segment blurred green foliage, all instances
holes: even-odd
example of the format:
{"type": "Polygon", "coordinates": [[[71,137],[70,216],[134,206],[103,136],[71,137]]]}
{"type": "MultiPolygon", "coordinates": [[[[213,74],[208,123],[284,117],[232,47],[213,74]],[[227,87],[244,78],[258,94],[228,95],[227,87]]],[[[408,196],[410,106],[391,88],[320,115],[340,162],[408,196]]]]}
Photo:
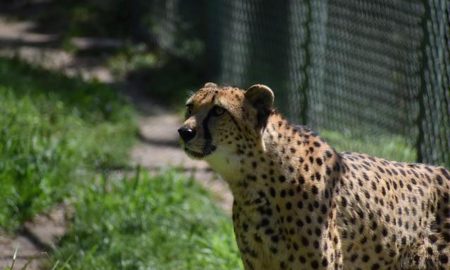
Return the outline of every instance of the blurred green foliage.
{"type": "Polygon", "coordinates": [[[128,77],[132,80],[140,83],[150,97],[162,104],[167,106],[174,110],[179,110],[180,108],[184,108],[184,104],[189,95],[190,91],[197,90],[200,85],[198,85],[201,80],[201,76],[197,70],[192,69],[190,65],[177,59],[162,56],[155,65],[140,69],[136,69],[128,73],[128,77]]]}
{"type": "Polygon", "coordinates": [[[29,11],[17,17],[35,22],[37,30],[57,34],[60,38],[57,45],[79,57],[87,57],[102,58],[113,72],[116,78],[129,80],[137,84],[152,98],[163,105],[170,106],[176,110],[183,104],[189,91],[198,88],[200,83],[204,81],[205,65],[206,60],[204,56],[205,50],[202,37],[204,35],[201,12],[206,7],[194,4],[191,0],[171,2],[134,0],[130,1],[120,0],[57,0],[52,0],[37,4],[30,4],[29,11]],[[83,47],[77,46],[73,40],[77,37],[86,37],[91,38],[92,46],[83,47]],[[102,37],[116,45],[102,46],[102,37]],[[193,14],[199,14],[196,18],[193,14]]]}
{"type": "Polygon", "coordinates": [[[96,169],[124,164],[128,148],[132,143],[135,132],[132,109],[115,91],[100,83],[87,83],[79,79],[71,79],[62,75],[31,67],[16,60],[0,59],[0,177],[2,185],[0,192],[0,227],[11,231],[17,228],[21,223],[72,193],[77,185],[92,178],[96,169]]]}
{"type": "MultiPolygon", "coordinates": [[[[112,37],[120,38],[128,36],[130,32],[131,22],[131,18],[130,14],[131,8],[129,1],[123,0],[59,0],[55,1],[45,1],[41,3],[34,3],[35,8],[38,8],[38,12],[26,13],[27,19],[34,19],[44,30],[61,31],[65,37],[84,36],[89,36],[112,37]]],[[[33,3],[28,4],[33,6],[33,3]]]]}
{"type": "Polygon", "coordinates": [[[130,45],[125,47],[109,58],[108,65],[111,69],[116,77],[121,77],[138,84],[140,89],[144,89],[145,93],[154,100],[161,104],[176,110],[184,107],[184,103],[191,91],[197,89],[202,79],[201,72],[197,69],[193,68],[189,61],[186,61],[168,54],[162,50],[148,51],[141,46],[134,46],[130,45]]]}
{"type": "Polygon", "coordinates": [[[59,249],[55,253],[53,264],[54,269],[171,269],[243,269],[235,242],[231,221],[215,206],[207,192],[191,179],[186,178],[170,170],[158,176],[150,177],[146,173],[123,179],[102,178],[93,185],[87,185],[83,191],[78,194],[79,199],[75,206],[76,210],[75,218],[69,234],[64,238],[59,249]]]}

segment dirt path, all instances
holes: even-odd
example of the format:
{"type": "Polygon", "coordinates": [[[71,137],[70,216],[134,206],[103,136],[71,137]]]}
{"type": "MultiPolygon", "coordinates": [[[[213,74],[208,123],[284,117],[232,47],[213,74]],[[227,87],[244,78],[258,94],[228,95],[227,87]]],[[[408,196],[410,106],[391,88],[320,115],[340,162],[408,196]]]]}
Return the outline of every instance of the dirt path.
{"type": "MultiPolygon", "coordinates": [[[[95,79],[108,83],[115,83],[121,85],[122,90],[131,100],[139,112],[139,142],[131,149],[130,158],[132,164],[138,164],[154,173],[174,165],[182,172],[194,177],[204,186],[212,191],[216,198],[219,205],[227,212],[231,212],[232,197],[226,184],[213,173],[204,162],[190,160],[178,146],[178,137],[176,131],[180,123],[180,118],[147,98],[139,89],[128,83],[114,81],[114,77],[105,65],[103,57],[76,57],[54,46],[58,35],[34,33],[33,23],[25,21],[15,22],[0,16],[0,56],[18,57],[31,63],[40,65],[46,68],[62,71],[70,76],[79,75],[86,79],[95,79]]],[[[47,253],[53,249],[58,241],[64,234],[67,228],[66,219],[68,208],[62,205],[53,209],[50,213],[41,215],[26,224],[21,232],[17,235],[8,235],[0,231],[0,270],[11,266],[16,248],[17,252],[14,269],[21,269],[25,264],[29,263],[27,270],[39,269],[48,257],[47,253]]],[[[103,44],[101,40],[89,39],[79,39],[74,42],[76,46],[87,46],[103,44]]],[[[105,46],[116,46],[117,42],[107,42],[105,46]]]]}

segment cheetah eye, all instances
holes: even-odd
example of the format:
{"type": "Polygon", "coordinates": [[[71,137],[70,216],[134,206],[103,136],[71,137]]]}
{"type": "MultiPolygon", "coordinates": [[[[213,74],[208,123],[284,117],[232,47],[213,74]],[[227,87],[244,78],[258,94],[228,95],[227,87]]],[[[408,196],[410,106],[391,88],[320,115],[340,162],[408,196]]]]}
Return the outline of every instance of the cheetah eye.
{"type": "Polygon", "coordinates": [[[212,110],[213,114],[213,115],[218,116],[219,116],[225,113],[225,109],[221,107],[217,106],[214,106],[212,110]]]}
{"type": "Polygon", "coordinates": [[[185,117],[187,118],[191,115],[193,110],[193,106],[192,104],[188,104],[187,106],[186,104],[186,112],[185,117]]]}

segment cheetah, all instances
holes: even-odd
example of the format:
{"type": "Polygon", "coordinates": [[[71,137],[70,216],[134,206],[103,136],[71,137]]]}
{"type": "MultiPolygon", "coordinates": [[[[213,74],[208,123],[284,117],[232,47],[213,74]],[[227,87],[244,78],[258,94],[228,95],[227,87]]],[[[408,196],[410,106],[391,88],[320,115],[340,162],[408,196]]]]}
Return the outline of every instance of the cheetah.
{"type": "Polygon", "coordinates": [[[274,93],[268,86],[256,84],[246,90],[207,83],[187,100],[186,120],[178,130],[184,150],[191,158],[204,160],[227,181],[234,197],[232,217],[236,239],[245,269],[336,269],[375,270],[450,269],[450,173],[446,168],[420,164],[394,162],[360,153],[338,153],[313,131],[303,126],[293,125],[274,109],[274,93]]]}

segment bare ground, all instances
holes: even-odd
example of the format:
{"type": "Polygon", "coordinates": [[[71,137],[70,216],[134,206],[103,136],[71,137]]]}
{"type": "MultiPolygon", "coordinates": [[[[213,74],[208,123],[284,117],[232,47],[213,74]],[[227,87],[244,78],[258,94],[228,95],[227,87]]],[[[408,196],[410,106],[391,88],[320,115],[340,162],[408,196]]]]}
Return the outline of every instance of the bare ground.
{"type": "MultiPolygon", "coordinates": [[[[116,82],[110,71],[105,65],[103,57],[83,56],[75,56],[54,46],[58,35],[37,33],[33,32],[33,22],[27,21],[12,21],[0,15],[0,55],[11,57],[15,56],[29,62],[50,69],[62,71],[70,76],[78,75],[86,79],[96,79],[103,82],[121,85],[121,90],[128,96],[139,112],[139,141],[130,152],[130,163],[139,165],[154,173],[170,166],[176,166],[184,173],[197,179],[203,186],[212,191],[218,204],[227,212],[231,212],[232,197],[226,184],[209,169],[206,163],[189,159],[178,146],[178,137],[176,131],[180,123],[180,117],[166,110],[145,96],[140,89],[132,84],[124,82],[116,82]]],[[[67,227],[67,216],[70,216],[70,208],[66,205],[59,205],[47,213],[38,216],[25,224],[22,230],[15,235],[9,235],[0,231],[0,270],[9,267],[14,263],[14,269],[20,269],[28,263],[28,270],[40,269],[48,257],[48,252],[52,251],[66,231],[67,227]],[[13,261],[15,251],[17,255],[13,261]]],[[[118,42],[111,40],[87,39],[77,39],[72,43],[83,48],[91,46],[117,46],[118,42]]]]}

